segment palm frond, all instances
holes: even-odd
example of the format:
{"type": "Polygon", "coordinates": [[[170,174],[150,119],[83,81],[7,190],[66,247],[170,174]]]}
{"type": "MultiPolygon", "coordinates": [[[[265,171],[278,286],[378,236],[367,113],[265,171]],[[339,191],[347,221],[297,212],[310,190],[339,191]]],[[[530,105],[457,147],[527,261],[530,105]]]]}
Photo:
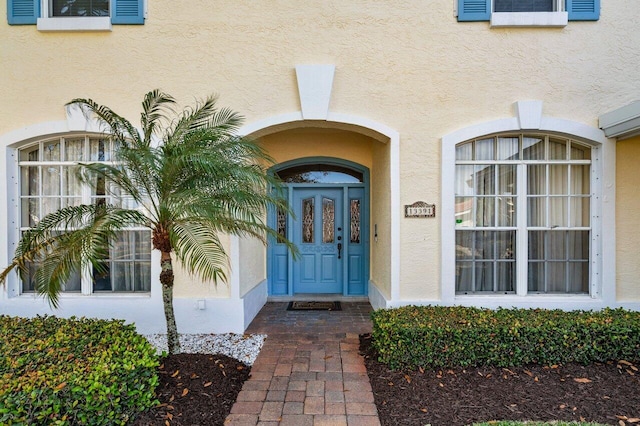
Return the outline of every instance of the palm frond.
{"type": "Polygon", "coordinates": [[[171,151],[171,161],[166,161],[165,165],[166,173],[172,177],[166,183],[171,184],[171,188],[177,190],[202,187],[214,188],[220,186],[240,186],[250,188],[257,192],[263,192],[268,185],[278,186],[279,182],[275,177],[268,174],[266,168],[272,160],[264,151],[254,143],[242,139],[218,138],[208,132],[193,132],[180,149],[171,151]],[[192,143],[192,137],[198,141],[192,143]],[[212,138],[212,142],[203,138],[212,138]]]}
{"type": "Polygon", "coordinates": [[[276,239],[280,242],[285,244],[297,260],[298,256],[298,249],[293,243],[283,238],[272,228],[265,223],[267,205],[280,206],[285,211],[290,212],[287,202],[278,197],[272,196],[259,196],[254,194],[243,198],[237,196],[222,200],[200,199],[196,197],[190,199],[188,203],[183,207],[184,217],[179,221],[190,222],[200,220],[209,223],[209,227],[219,233],[235,235],[257,239],[266,244],[271,239],[276,239]]]}
{"type": "MultiPolygon", "coordinates": [[[[102,125],[107,127],[103,130],[114,138],[118,142],[125,145],[132,144],[139,145],[143,142],[138,132],[132,124],[125,118],[117,114],[107,106],[101,105],[90,99],[75,98],[66,105],[77,105],[86,113],[93,113],[102,125]]],[[[86,117],[89,119],[92,117],[86,117]]]]}
{"type": "Polygon", "coordinates": [[[146,94],[142,104],[143,110],[141,114],[141,122],[144,138],[144,145],[149,147],[151,143],[151,139],[156,132],[157,126],[163,126],[163,121],[167,121],[164,124],[168,125],[167,113],[174,113],[172,108],[176,102],[173,97],[156,89],[146,94]]]}
{"type": "Polygon", "coordinates": [[[39,268],[33,277],[36,291],[43,295],[54,305],[65,281],[74,273],[90,265],[98,269],[118,231],[133,225],[154,229],[158,226],[168,229],[171,247],[186,268],[207,280],[226,280],[229,261],[218,236],[223,233],[255,238],[265,243],[272,237],[284,242],[296,256],[296,248],[291,242],[282,240],[265,222],[267,208],[274,207],[292,213],[285,198],[279,196],[281,181],[266,171],[274,161],[259,144],[235,134],[243,118],[233,110],[216,107],[217,97],[211,96],[176,114],[174,98],[157,89],[146,94],[142,103],[141,132],[122,116],[90,99],[77,98],[72,101],[101,122],[116,148],[114,162],[81,164],[83,182],[90,184],[100,177],[112,184],[122,191],[148,210],[148,217],[139,211],[122,209],[114,206],[79,206],[66,208],[47,216],[34,228],[24,232],[11,265],[0,273],[0,280],[4,280],[12,269],[17,269],[24,276],[36,262],[39,268]],[[155,135],[161,139],[161,145],[152,146],[155,135]]]}
{"type": "MultiPolygon", "coordinates": [[[[141,190],[142,188],[130,179],[127,170],[120,165],[114,165],[102,163],[80,163],[80,168],[78,169],[77,178],[81,182],[95,187],[95,183],[99,178],[103,178],[108,182],[112,183],[132,197],[137,201],[141,201],[145,198],[141,190]]],[[[106,190],[108,193],[111,187],[107,185],[106,190]]]]}
{"type": "Polygon", "coordinates": [[[156,185],[156,177],[158,173],[158,159],[154,148],[139,149],[123,148],[119,150],[119,162],[114,164],[98,163],[81,163],[78,176],[80,181],[94,187],[98,178],[103,178],[112,185],[106,185],[105,189],[109,192],[111,186],[119,191],[111,195],[122,196],[130,196],[138,204],[144,206],[153,217],[157,217],[157,203],[158,191],[156,185]]]}
{"type": "Polygon", "coordinates": [[[75,273],[90,263],[95,264],[107,257],[109,245],[115,241],[118,231],[131,226],[151,227],[152,225],[147,217],[136,211],[101,205],[80,205],[63,208],[44,217],[37,226],[26,231],[19,242],[13,259],[10,265],[0,273],[0,283],[4,281],[12,270],[17,269],[23,279],[28,275],[32,266],[37,266],[35,277],[35,291],[46,298],[53,307],[58,307],[58,296],[64,283],[75,273]]]}
{"type": "Polygon", "coordinates": [[[164,138],[164,145],[170,146],[174,144],[180,144],[183,138],[187,133],[205,126],[212,115],[216,110],[216,99],[213,95],[200,102],[194,106],[185,108],[176,119],[171,127],[167,131],[164,138]]]}
{"type": "Polygon", "coordinates": [[[186,108],[179,116],[172,127],[168,131],[165,137],[165,145],[170,146],[181,143],[190,134],[195,131],[204,130],[220,137],[230,135],[237,130],[243,121],[243,117],[237,113],[229,109],[225,108],[219,110],[216,106],[217,100],[217,96],[212,95],[208,97],[203,101],[197,103],[194,107],[186,108]]]}
{"type": "Polygon", "coordinates": [[[228,258],[219,239],[218,230],[208,221],[197,218],[180,221],[175,223],[170,234],[172,246],[178,259],[188,270],[196,273],[204,280],[221,281],[226,282],[226,277],[225,271],[229,266],[228,258]]]}
{"type": "Polygon", "coordinates": [[[224,131],[230,133],[237,131],[242,123],[244,119],[241,115],[234,111],[228,108],[223,108],[213,113],[207,124],[207,128],[212,128],[224,131]]]}

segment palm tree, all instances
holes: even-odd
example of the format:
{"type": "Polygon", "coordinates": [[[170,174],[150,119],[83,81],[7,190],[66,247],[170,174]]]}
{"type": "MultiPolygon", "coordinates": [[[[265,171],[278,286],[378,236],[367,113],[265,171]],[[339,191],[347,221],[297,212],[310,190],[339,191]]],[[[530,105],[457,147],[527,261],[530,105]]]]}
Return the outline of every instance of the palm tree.
{"type": "Polygon", "coordinates": [[[54,308],[58,308],[59,296],[65,282],[75,273],[91,266],[100,271],[118,232],[133,226],[147,228],[152,232],[152,247],[161,253],[161,282],[167,330],[169,354],[180,353],[180,348],[173,308],[173,289],[174,277],[172,255],[188,270],[198,274],[202,279],[225,282],[228,259],[219,237],[221,233],[259,238],[265,243],[270,236],[282,240],[263,220],[267,206],[290,211],[285,200],[269,189],[270,184],[277,187],[280,183],[265,170],[273,161],[256,143],[235,134],[242,118],[230,109],[216,109],[216,97],[210,97],[180,112],[175,111],[175,99],[157,90],[148,93],[143,100],[140,132],[127,120],[110,109],[89,99],[75,99],[69,103],[77,105],[104,125],[116,148],[114,163],[81,163],[79,177],[85,183],[96,182],[96,178],[109,183],[134,201],[134,208],[98,203],[63,208],[45,217],[34,227],[24,233],[10,265],[0,273],[1,283],[15,267],[23,278],[35,267],[34,286],[37,293],[44,296],[54,308]]]}

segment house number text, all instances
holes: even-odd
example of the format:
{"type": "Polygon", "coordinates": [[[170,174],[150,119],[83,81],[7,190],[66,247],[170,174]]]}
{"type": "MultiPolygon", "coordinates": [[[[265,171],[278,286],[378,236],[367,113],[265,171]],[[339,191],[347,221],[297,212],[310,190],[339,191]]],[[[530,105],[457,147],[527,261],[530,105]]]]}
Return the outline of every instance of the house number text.
{"type": "Polygon", "coordinates": [[[409,205],[405,205],[405,218],[420,218],[435,217],[436,213],[436,208],[435,204],[429,204],[425,202],[419,201],[409,205]]]}

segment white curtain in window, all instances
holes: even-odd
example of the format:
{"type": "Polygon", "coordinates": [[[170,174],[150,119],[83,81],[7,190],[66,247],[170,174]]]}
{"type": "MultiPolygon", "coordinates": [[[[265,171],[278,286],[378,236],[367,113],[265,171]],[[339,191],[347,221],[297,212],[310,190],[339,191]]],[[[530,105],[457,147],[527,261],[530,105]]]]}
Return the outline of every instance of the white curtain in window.
{"type": "Polygon", "coordinates": [[[65,139],[65,161],[84,161],[84,148],[85,140],[86,139],[82,138],[77,139],[65,139]]]}
{"type": "Polygon", "coordinates": [[[456,272],[456,291],[461,292],[490,291],[514,291],[516,254],[515,248],[516,231],[504,228],[517,228],[528,240],[528,253],[519,255],[523,261],[528,261],[528,288],[530,292],[559,293],[577,293],[588,292],[589,273],[590,209],[590,164],[577,164],[576,161],[591,160],[590,149],[569,140],[552,137],[525,136],[521,138],[509,136],[483,139],[461,144],[456,149],[456,160],[460,163],[466,161],[487,162],[487,164],[457,164],[455,172],[456,272]],[[521,167],[526,177],[526,194],[517,194],[517,172],[521,167]],[[526,212],[517,212],[518,196],[526,197],[526,212]],[[493,160],[509,162],[496,165],[493,160]]]}
{"type": "MultiPolygon", "coordinates": [[[[588,246],[588,232],[575,231],[557,230],[553,229],[580,226],[589,226],[588,172],[588,166],[561,164],[528,165],[527,171],[528,203],[528,226],[552,229],[548,231],[541,230],[529,232],[529,291],[554,293],[559,292],[588,292],[588,262],[584,262],[588,257],[588,248],[586,258],[584,248],[588,246]],[[582,195],[570,197],[569,187],[572,195],[576,193],[582,195]],[[583,262],[574,262],[579,259],[583,262]]],[[[550,144],[550,157],[561,159],[566,147],[557,144],[550,144]]]]}

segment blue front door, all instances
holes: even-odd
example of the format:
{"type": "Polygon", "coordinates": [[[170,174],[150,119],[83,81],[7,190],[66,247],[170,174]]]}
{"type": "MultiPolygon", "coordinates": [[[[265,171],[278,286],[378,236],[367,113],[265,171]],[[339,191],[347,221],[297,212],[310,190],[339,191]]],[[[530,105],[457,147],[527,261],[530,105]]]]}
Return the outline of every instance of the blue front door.
{"type": "Polygon", "coordinates": [[[293,262],[293,293],[343,293],[345,249],[344,203],[344,188],[293,188],[292,206],[295,214],[292,229],[292,241],[300,249],[300,258],[293,262]]]}
{"type": "Polygon", "coordinates": [[[280,236],[293,242],[299,248],[300,256],[295,258],[285,244],[276,238],[270,240],[268,246],[268,270],[269,294],[275,296],[291,296],[297,294],[313,293],[338,294],[345,296],[361,296],[367,293],[369,261],[369,220],[367,188],[368,174],[350,168],[346,173],[336,172],[337,165],[319,165],[314,162],[305,169],[296,164],[278,172],[286,184],[283,190],[295,215],[288,215],[284,210],[274,209],[269,211],[268,223],[280,236]]]}

